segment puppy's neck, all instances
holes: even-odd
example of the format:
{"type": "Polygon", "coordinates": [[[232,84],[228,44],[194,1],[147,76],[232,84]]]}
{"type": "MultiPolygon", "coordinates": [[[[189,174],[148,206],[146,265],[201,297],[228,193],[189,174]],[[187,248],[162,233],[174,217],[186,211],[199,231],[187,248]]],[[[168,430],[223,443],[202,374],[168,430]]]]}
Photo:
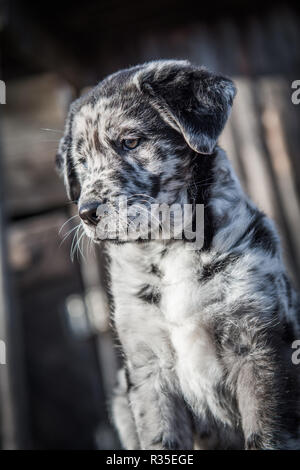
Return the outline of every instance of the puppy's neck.
{"type": "Polygon", "coordinates": [[[204,204],[204,228],[205,232],[204,237],[205,242],[203,249],[209,249],[220,252],[230,251],[245,229],[248,225],[254,210],[256,210],[255,206],[246,195],[224,150],[217,146],[214,154],[205,158],[211,158],[210,164],[208,161],[198,163],[200,174],[207,174],[206,180],[199,185],[199,191],[197,196],[200,202],[204,204]]]}

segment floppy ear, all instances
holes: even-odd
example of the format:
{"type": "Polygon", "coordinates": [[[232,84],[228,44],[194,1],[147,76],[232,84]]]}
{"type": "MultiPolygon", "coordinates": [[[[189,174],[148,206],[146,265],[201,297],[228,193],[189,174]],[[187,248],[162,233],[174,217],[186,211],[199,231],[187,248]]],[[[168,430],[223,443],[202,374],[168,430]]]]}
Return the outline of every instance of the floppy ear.
{"type": "Polygon", "coordinates": [[[77,177],[75,169],[73,165],[72,154],[72,127],[73,117],[75,109],[71,106],[66,122],[65,131],[64,135],[60,141],[58,151],[56,157],[56,167],[61,176],[63,176],[68,198],[72,201],[76,203],[78,201],[80,194],[80,184],[77,177]]]}
{"type": "Polygon", "coordinates": [[[194,151],[204,154],[211,154],[223,129],[231,109],[236,90],[232,81],[227,78],[213,74],[204,68],[193,66],[187,61],[163,61],[150,64],[141,72],[138,81],[141,91],[148,95],[150,102],[157,110],[165,121],[182,134],[187,143],[194,151]]]}

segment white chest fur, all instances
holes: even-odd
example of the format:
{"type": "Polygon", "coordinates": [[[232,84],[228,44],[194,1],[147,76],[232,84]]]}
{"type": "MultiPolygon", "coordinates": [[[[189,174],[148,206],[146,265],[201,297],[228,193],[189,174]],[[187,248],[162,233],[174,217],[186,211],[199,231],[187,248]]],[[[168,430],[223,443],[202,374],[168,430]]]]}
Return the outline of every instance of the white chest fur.
{"type": "MultiPolygon", "coordinates": [[[[148,247],[145,251],[141,246],[133,245],[114,247],[112,251],[112,288],[115,301],[115,319],[119,335],[130,361],[141,368],[144,361],[148,361],[152,351],[155,355],[159,367],[173,369],[185,399],[196,409],[202,412],[207,404],[216,416],[222,414],[214,400],[214,388],[222,378],[221,366],[218,361],[210,327],[201,306],[206,296],[201,290],[197,277],[202,259],[193,251],[186,249],[184,243],[176,243],[162,255],[160,246],[153,244],[153,248],[148,247]],[[146,284],[160,292],[160,301],[156,304],[148,303],[140,299],[137,294],[146,284]],[[159,278],[151,272],[150,266],[156,266],[160,274],[159,278]]],[[[227,418],[220,416],[223,421],[227,418]]]]}
{"type": "Polygon", "coordinates": [[[176,370],[182,391],[187,401],[203,415],[203,407],[208,405],[215,416],[219,416],[223,420],[227,420],[214,400],[214,388],[222,379],[222,369],[217,358],[213,337],[213,331],[203,308],[206,293],[202,291],[198,280],[199,272],[202,262],[201,257],[193,251],[186,249],[184,245],[177,245],[166,257],[161,264],[164,275],[162,286],[161,311],[163,315],[167,320],[171,341],[176,353],[176,370]]]}

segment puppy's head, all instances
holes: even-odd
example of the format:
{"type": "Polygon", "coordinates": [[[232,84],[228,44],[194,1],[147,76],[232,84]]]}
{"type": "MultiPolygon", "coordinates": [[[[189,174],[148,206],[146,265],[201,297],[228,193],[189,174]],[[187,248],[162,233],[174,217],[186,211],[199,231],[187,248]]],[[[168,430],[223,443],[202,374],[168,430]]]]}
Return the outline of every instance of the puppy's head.
{"type": "MultiPolygon", "coordinates": [[[[118,203],[126,198],[128,207],[137,203],[143,206],[145,213],[149,212],[151,204],[183,204],[187,202],[187,188],[191,175],[191,164],[192,156],[212,153],[229,114],[235,92],[233,84],[229,79],[212,74],[203,68],[194,66],[186,61],[156,61],[115,73],[101,82],[87,95],[71,104],[64,135],[60,143],[57,159],[57,163],[63,175],[69,198],[76,203],[87,234],[95,241],[101,238],[120,238],[120,230],[114,232],[100,224],[108,216],[110,221],[120,213],[118,203]]],[[[123,228],[133,221],[129,217],[119,224],[123,228]]]]}

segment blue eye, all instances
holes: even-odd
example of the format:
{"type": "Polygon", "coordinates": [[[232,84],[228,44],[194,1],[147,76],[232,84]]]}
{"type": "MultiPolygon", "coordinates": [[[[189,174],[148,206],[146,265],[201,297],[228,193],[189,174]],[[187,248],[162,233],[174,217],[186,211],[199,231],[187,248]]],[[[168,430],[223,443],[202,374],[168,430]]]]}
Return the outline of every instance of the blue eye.
{"type": "Polygon", "coordinates": [[[80,158],[79,160],[79,164],[83,166],[84,168],[88,168],[88,164],[86,159],[84,158],[80,158]]]}
{"type": "Polygon", "coordinates": [[[126,150],[132,150],[136,148],[139,144],[140,143],[140,139],[124,139],[122,142],[123,149],[126,150]]]}

